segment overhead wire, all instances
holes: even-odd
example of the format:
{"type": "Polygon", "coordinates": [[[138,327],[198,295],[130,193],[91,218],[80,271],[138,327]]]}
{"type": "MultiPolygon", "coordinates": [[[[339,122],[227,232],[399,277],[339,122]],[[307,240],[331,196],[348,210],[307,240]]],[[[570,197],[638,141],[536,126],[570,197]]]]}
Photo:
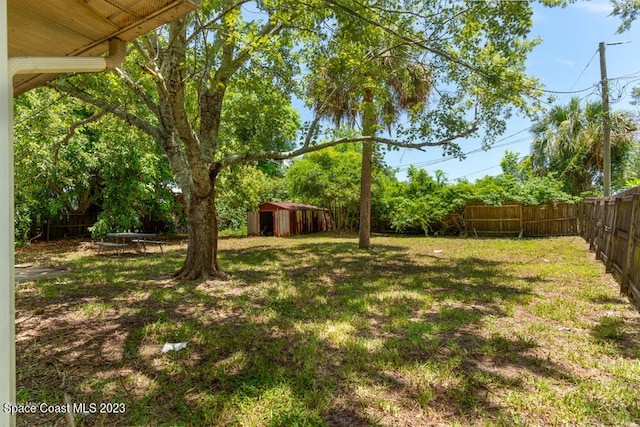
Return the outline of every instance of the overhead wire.
{"type": "MultiPolygon", "coordinates": [[[[640,71],[620,77],[607,79],[611,82],[615,82],[616,86],[615,90],[619,92],[618,94],[612,102],[618,102],[623,98],[627,87],[635,82],[640,81],[640,71]],[[628,80],[625,84],[621,86],[619,84],[619,80],[628,80]]],[[[500,167],[500,165],[496,165],[453,178],[457,180],[465,178],[483,172],[500,167]]],[[[600,82],[596,82],[588,89],[592,89],[591,93],[579,99],[581,103],[587,98],[595,94],[598,94],[600,90],[600,82]]],[[[502,146],[509,145],[509,143],[505,144],[500,144],[489,147],[489,149],[498,148],[502,146]]],[[[568,91],[565,93],[578,93],[586,91],[581,89],[580,91],[568,91]]],[[[519,156],[518,160],[521,160],[527,157],[527,155],[519,156]]],[[[593,59],[593,56],[585,68],[586,69],[593,59]]],[[[473,150],[468,153],[476,152],[480,150],[473,150]]],[[[584,72],[584,69],[583,72],[577,80],[579,80],[584,72]]],[[[513,136],[511,135],[505,138],[513,136]]],[[[525,129],[519,132],[524,131],[525,129]]],[[[446,159],[445,161],[450,159],[446,159]]]]}
{"type": "MultiPolygon", "coordinates": [[[[578,82],[582,77],[591,64],[593,60],[599,52],[599,49],[596,49],[584,68],[578,77],[568,91],[572,91],[578,82]]],[[[566,100],[566,96],[563,100],[564,103],[566,100]]]]}
{"type": "Polygon", "coordinates": [[[453,178],[454,180],[458,180],[463,179],[476,174],[500,167],[500,165],[496,165],[486,168],[464,175],[453,178]]]}
{"type": "MultiPolygon", "coordinates": [[[[591,92],[579,99],[581,102],[597,93],[600,87],[600,82],[594,82],[590,87],[574,91],[573,89],[580,80],[593,61],[599,50],[596,50],[585,66],[582,71],[568,91],[554,91],[548,90],[549,93],[562,94],[573,94],[582,93],[590,90],[591,92]]],[[[616,90],[618,94],[612,102],[617,102],[623,98],[626,87],[636,81],[640,81],[640,70],[629,75],[608,79],[611,81],[617,81],[627,79],[627,83],[621,87],[618,85],[616,90]]],[[[441,158],[405,164],[400,164],[395,168],[399,171],[406,171],[410,166],[422,168],[445,162],[456,158],[456,156],[447,156],[441,158]]],[[[523,142],[527,140],[533,141],[533,137],[528,137],[501,144],[495,144],[488,147],[483,147],[463,153],[464,156],[483,151],[487,151],[498,148],[523,142]]],[[[501,142],[531,128],[528,127],[513,134],[507,136],[495,142],[501,142]]]]}
{"type": "MultiPolygon", "coordinates": [[[[423,168],[427,166],[432,166],[436,164],[442,163],[457,158],[456,156],[448,156],[440,158],[421,162],[419,162],[396,166],[397,171],[403,171],[408,169],[412,166],[414,167],[423,168]]],[[[533,137],[526,137],[516,140],[507,142],[502,144],[492,145],[488,147],[483,147],[476,149],[463,153],[463,157],[472,154],[484,151],[490,151],[490,150],[533,140],[533,137]]],[[[530,129],[528,127],[522,131],[530,129]]]]}
{"type": "MultiPolygon", "coordinates": [[[[454,178],[454,180],[458,180],[483,172],[493,169],[494,169],[502,166],[499,164],[486,168],[460,176],[454,178]]],[[[522,160],[529,156],[525,155],[518,157],[518,161],[522,160]]]]}
{"type": "MultiPolygon", "coordinates": [[[[517,142],[513,141],[505,144],[494,145],[484,148],[479,148],[463,154],[465,155],[470,154],[477,152],[489,150],[493,148],[497,148],[503,146],[509,145],[517,142]]],[[[528,131],[531,127],[527,127],[504,137],[494,142],[499,143],[508,139],[512,137],[520,134],[523,132],[528,131]]],[[[412,164],[398,165],[397,168],[407,167],[411,165],[415,165],[418,163],[410,163],[412,164]]],[[[530,137],[526,137],[516,141],[518,142],[522,142],[530,137]]],[[[446,160],[438,159],[439,161],[435,163],[438,163],[446,160]]],[[[451,158],[455,158],[455,156],[448,156],[451,158]]],[[[431,162],[430,160],[425,162],[431,162]]],[[[420,163],[425,163],[423,162],[417,162],[420,163]]]]}

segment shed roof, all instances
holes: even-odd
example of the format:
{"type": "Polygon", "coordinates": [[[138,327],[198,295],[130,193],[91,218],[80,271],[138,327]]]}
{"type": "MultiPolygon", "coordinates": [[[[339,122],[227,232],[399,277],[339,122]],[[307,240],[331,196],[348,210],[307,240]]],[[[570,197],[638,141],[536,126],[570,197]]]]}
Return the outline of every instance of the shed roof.
{"type": "Polygon", "coordinates": [[[260,210],[262,210],[264,205],[272,205],[276,207],[281,209],[292,210],[319,210],[328,211],[328,209],[326,208],[316,206],[307,204],[288,202],[265,202],[260,205],[260,210]]]}
{"type": "MultiPolygon", "coordinates": [[[[107,51],[109,39],[117,38],[123,41],[128,41],[161,25],[172,21],[195,9],[203,0],[15,0],[8,0],[8,57],[29,56],[97,56],[107,51]]],[[[56,74],[36,74],[34,75],[19,75],[14,78],[14,95],[18,95],[56,77],[56,74]]]]}

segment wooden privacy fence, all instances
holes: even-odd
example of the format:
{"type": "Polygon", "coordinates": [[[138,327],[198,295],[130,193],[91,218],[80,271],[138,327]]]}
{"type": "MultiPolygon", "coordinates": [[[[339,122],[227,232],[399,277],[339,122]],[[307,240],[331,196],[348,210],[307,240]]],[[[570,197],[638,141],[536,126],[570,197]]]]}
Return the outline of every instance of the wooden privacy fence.
{"type": "MultiPolygon", "coordinates": [[[[98,212],[87,212],[85,213],[66,213],[61,215],[57,218],[41,221],[34,223],[29,233],[29,238],[35,238],[37,235],[42,240],[50,241],[59,239],[83,237],[91,235],[89,228],[95,225],[98,219],[98,212]]],[[[160,233],[166,231],[168,227],[167,223],[152,215],[142,215],[141,218],[142,225],[141,230],[148,233],[160,233]]]]}
{"type": "Polygon", "coordinates": [[[88,228],[92,226],[96,223],[98,214],[94,212],[89,213],[79,213],[81,214],[72,213],[62,214],[57,218],[41,221],[34,223],[28,237],[33,238],[37,236],[43,240],[55,240],[65,238],[72,238],[90,235],[88,228]]]}
{"type": "Polygon", "coordinates": [[[464,215],[465,231],[466,235],[513,235],[533,237],[573,235],[578,235],[578,205],[566,203],[549,204],[541,206],[527,206],[516,203],[508,203],[497,207],[478,204],[466,206],[464,215]]]}
{"type": "Polygon", "coordinates": [[[587,198],[580,206],[581,234],[599,259],[605,264],[607,272],[612,273],[620,285],[621,293],[628,295],[634,304],[640,307],[640,186],[611,198],[587,198]]]}

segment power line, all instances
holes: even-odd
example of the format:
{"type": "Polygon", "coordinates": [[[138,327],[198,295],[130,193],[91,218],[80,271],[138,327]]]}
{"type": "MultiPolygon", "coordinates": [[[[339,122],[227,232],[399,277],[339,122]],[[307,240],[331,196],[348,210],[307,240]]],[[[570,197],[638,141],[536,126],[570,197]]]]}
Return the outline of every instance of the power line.
{"type": "MultiPolygon", "coordinates": [[[[596,49],[584,68],[576,80],[570,88],[569,91],[573,90],[575,86],[582,77],[588,68],[591,64],[593,60],[599,52],[599,51],[600,50],[596,49]]],[[[563,102],[566,101],[566,96],[563,100],[563,102]]]]}
{"type": "Polygon", "coordinates": [[[640,70],[635,72],[624,76],[612,78],[609,78],[610,81],[623,79],[627,79],[632,77],[637,78],[637,77],[640,73],[640,70]]]}
{"type": "MultiPolygon", "coordinates": [[[[461,179],[466,178],[469,176],[477,174],[483,172],[500,167],[502,166],[499,164],[473,172],[469,173],[465,175],[454,178],[454,180],[458,180],[461,179]]],[[[527,155],[521,156],[517,159],[519,161],[524,159],[528,156],[527,155]]]]}
{"type": "MultiPolygon", "coordinates": [[[[456,158],[456,156],[447,156],[442,158],[407,164],[397,166],[398,171],[402,171],[407,170],[411,166],[421,168],[445,162],[456,158]]],[[[533,140],[533,137],[529,136],[501,144],[495,144],[485,148],[482,147],[463,153],[464,156],[483,151],[487,151],[523,142],[529,140],[533,140]]],[[[504,137],[496,142],[496,143],[504,141],[523,132],[527,131],[531,128],[528,127],[504,137]]]]}
{"type": "Polygon", "coordinates": [[[591,90],[598,85],[599,85],[599,82],[593,84],[589,87],[580,90],[572,91],[565,91],[545,90],[543,89],[542,91],[547,93],[556,94],[575,94],[585,92],[591,90]]]}
{"type": "Polygon", "coordinates": [[[483,172],[500,167],[500,165],[495,165],[493,166],[479,170],[475,172],[469,173],[465,175],[454,178],[456,180],[462,179],[467,177],[473,175],[483,172]]]}
{"type": "MultiPolygon", "coordinates": [[[[398,171],[403,171],[408,169],[411,166],[422,168],[445,162],[456,158],[456,156],[448,156],[443,158],[422,162],[406,165],[398,167],[398,171]]],[[[496,148],[499,148],[519,143],[529,140],[529,141],[533,141],[533,137],[526,137],[521,139],[513,141],[508,142],[503,144],[494,145],[490,147],[484,148],[480,148],[472,150],[462,154],[465,156],[476,153],[484,151],[489,151],[496,148]]]]}

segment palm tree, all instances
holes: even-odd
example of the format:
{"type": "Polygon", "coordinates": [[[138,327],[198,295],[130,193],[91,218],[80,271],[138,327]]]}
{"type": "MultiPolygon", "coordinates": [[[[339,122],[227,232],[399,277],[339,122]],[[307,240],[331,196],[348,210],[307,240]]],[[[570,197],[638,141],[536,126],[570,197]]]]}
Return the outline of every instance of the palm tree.
{"type": "MultiPolygon", "coordinates": [[[[431,87],[428,68],[416,60],[413,50],[405,44],[392,45],[388,39],[379,39],[377,48],[369,46],[363,60],[357,63],[357,68],[345,67],[343,62],[332,60],[327,66],[320,68],[311,89],[316,117],[331,119],[338,125],[344,122],[354,126],[361,118],[362,135],[372,137],[380,129],[380,125],[384,125],[390,130],[401,114],[426,103],[431,87]]],[[[363,142],[361,178],[359,244],[360,249],[370,249],[371,200],[371,190],[373,155],[376,146],[370,141],[363,142]]]]}
{"type": "MultiPolygon", "coordinates": [[[[589,102],[582,106],[578,98],[572,98],[567,106],[555,106],[540,120],[534,124],[531,130],[534,135],[531,151],[532,166],[539,173],[555,172],[565,182],[565,191],[575,195],[594,190],[601,178],[602,162],[602,102],[589,102]]],[[[626,155],[635,143],[634,132],[637,126],[629,112],[612,112],[611,117],[611,153],[613,182],[623,179],[626,155]]]]}

